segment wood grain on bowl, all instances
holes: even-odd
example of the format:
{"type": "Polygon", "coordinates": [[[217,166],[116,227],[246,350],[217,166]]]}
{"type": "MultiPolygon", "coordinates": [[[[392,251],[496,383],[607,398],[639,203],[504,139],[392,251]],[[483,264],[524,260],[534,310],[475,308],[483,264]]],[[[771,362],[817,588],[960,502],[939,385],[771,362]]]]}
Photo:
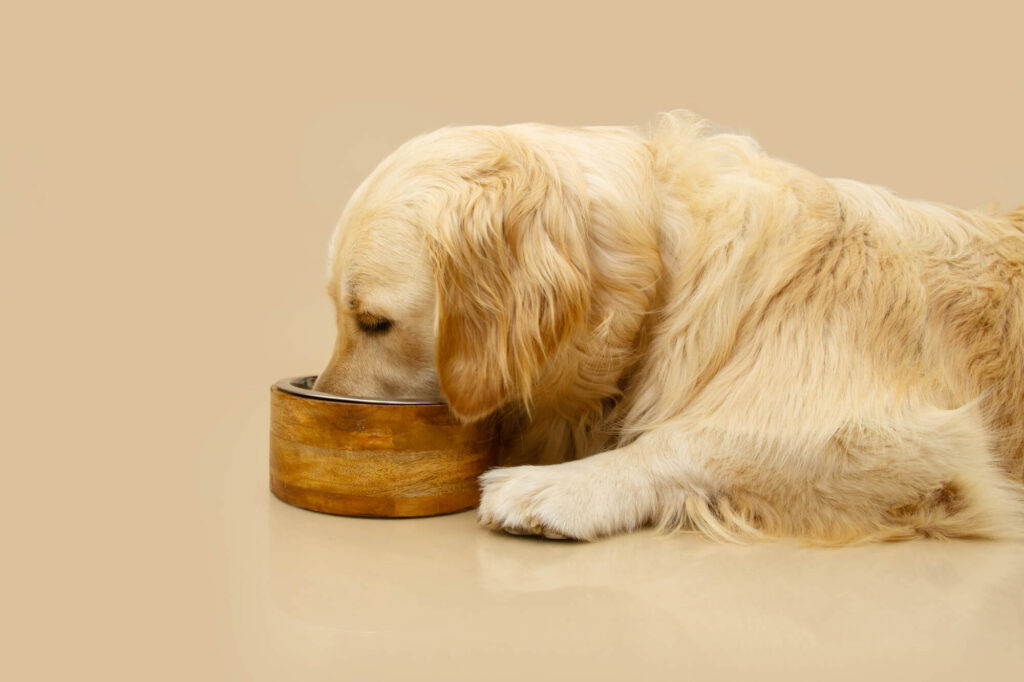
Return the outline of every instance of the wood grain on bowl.
{"type": "Polygon", "coordinates": [[[408,517],[443,514],[475,507],[479,502],[478,475],[497,464],[498,440],[492,423],[460,424],[443,404],[393,405],[328,401],[290,394],[275,386],[271,390],[270,481],[272,492],[283,501],[296,506],[326,513],[363,516],[408,517]]]}

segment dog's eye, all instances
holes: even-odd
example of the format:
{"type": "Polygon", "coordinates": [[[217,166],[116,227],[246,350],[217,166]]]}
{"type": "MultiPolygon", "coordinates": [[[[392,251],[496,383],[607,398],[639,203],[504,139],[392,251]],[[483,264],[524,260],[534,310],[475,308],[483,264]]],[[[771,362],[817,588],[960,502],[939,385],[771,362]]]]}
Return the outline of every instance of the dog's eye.
{"type": "Polygon", "coordinates": [[[364,333],[371,334],[379,334],[388,331],[392,325],[392,320],[367,313],[361,313],[357,315],[356,320],[359,327],[364,333]]]}

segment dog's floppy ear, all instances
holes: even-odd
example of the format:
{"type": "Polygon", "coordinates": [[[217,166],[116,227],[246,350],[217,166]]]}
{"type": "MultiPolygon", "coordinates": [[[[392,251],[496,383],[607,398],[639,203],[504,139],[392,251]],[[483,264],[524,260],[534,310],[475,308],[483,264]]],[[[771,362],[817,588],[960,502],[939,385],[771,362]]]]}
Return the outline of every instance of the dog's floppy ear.
{"type": "Polygon", "coordinates": [[[438,292],[436,360],[441,387],[455,415],[467,421],[483,418],[514,398],[529,403],[532,388],[548,359],[573,337],[589,313],[590,277],[585,239],[585,197],[578,187],[568,187],[550,157],[507,130],[479,134],[487,152],[460,171],[456,187],[451,188],[451,202],[427,232],[438,292]]]}

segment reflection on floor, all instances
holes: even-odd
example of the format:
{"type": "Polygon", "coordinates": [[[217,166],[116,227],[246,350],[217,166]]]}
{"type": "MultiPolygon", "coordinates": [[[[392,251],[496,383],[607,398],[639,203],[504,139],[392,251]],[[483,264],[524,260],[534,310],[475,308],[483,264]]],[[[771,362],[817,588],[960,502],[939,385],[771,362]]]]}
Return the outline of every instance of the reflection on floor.
{"type": "Polygon", "coordinates": [[[1024,544],[928,541],[838,549],[811,548],[785,543],[742,546],[717,545],[687,534],[665,537],[646,532],[587,544],[510,537],[478,528],[472,512],[428,519],[381,520],[334,517],[288,507],[265,491],[265,462],[239,461],[228,497],[232,625],[239,658],[251,679],[352,680],[504,680],[574,678],[593,680],[765,679],[862,680],[870,678],[920,680],[1018,679],[1024,671],[1024,544]]]}

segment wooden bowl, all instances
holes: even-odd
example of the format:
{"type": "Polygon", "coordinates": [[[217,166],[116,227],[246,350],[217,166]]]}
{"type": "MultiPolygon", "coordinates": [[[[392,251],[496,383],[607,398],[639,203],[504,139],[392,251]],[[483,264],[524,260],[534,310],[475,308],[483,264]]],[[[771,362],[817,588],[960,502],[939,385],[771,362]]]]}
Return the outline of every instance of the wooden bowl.
{"type": "Polygon", "coordinates": [[[315,376],[284,379],[271,386],[270,490],[284,502],[307,509],[334,514],[385,517],[411,517],[443,514],[476,507],[479,502],[478,476],[496,464],[498,452],[497,431],[492,421],[461,425],[444,404],[407,401],[384,401],[337,396],[311,390],[315,376]]]}

